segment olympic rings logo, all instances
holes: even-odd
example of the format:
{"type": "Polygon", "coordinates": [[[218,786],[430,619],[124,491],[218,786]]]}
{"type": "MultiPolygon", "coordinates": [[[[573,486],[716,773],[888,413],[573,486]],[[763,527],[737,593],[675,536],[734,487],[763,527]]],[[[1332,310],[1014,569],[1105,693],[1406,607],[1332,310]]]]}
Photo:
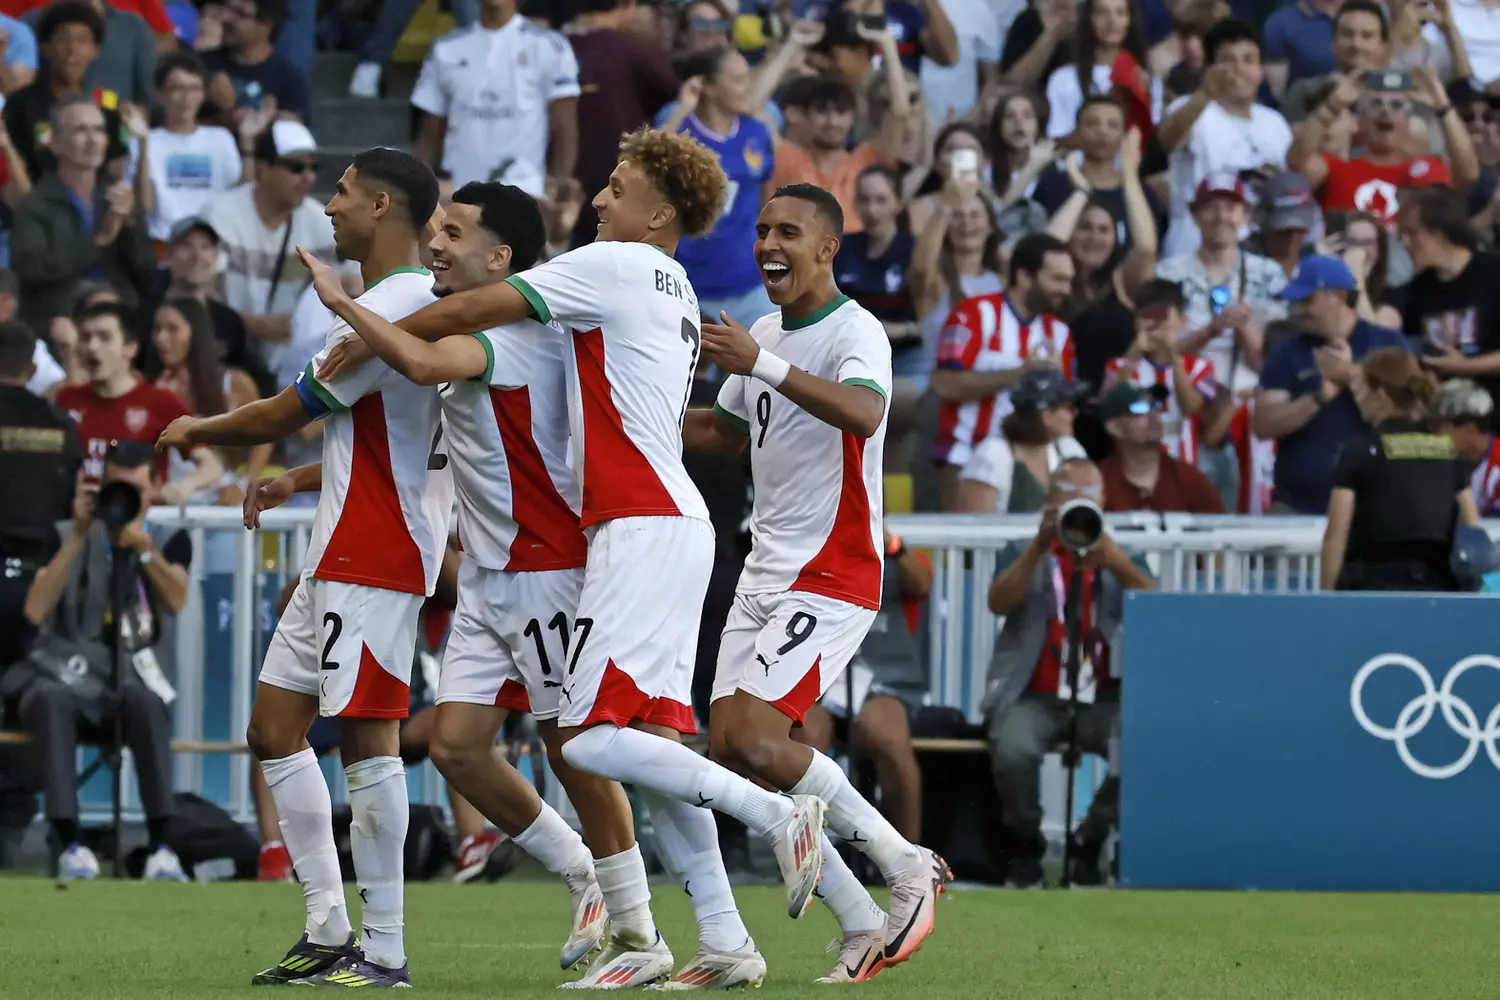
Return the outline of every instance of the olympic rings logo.
{"type": "Polygon", "coordinates": [[[1459,678],[1473,668],[1486,667],[1500,671],[1500,657],[1484,654],[1471,655],[1461,660],[1450,669],[1438,687],[1422,663],[1405,654],[1387,653],[1371,659],[1357,671],[1350,688],[1350,703],[1355,718],[1366,731],[1379,739],[1393,742],[1401,761],[1416,775],[1430,779],[1447,779],[1464,771],[1473,762],[1482,744],[1493,765],[1500,770],[1500,703],[1491,710],[1482,728],[1474,709],[1452,691],[1459,678]],[[1381,726],[1370,719],[1362,702],[1363,686],[1376,671],[1389,666],[1402,667],[1414,674],[1422,686],[1422,693],[1403,706],[1392,727],[1381,726]],[[1424,730],[1439,707],[1448,726],[1469,744],[1457,760],[1442,766],[1429,765],[1416,759],[1407,742],[1424,730]]]}

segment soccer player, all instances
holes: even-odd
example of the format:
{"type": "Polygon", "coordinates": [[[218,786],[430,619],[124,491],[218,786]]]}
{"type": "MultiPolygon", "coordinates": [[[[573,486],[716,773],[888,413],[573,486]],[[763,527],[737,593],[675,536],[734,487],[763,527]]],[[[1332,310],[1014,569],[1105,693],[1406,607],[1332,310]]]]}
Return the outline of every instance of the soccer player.
{"type": "Polygon", "coordinates": [[[750,446],[754,503],[751,524],[752,544],[723,633],[712,693],[711,756],[736,770],[791,793],[814,796],[827,803],[829,827],[876,862],[892,891],[889,916],[884,915],[827,842],[820,894],[838,918],[845,936],[838,964],[822,982],[861,982],[908,959],[934,927],[934,902],[951,876],[941,857],[910,843],[853,787],[837,763],[789,737],[814,702],[830,689],[859,648],[880,608],[883,566],[882,484],[883,444],[892,374],[889,342],[881,323],[837,289],[832,266],[842,235],[842,209],[829,191],[797,183],[778,189],[759,216],[754,254],[771,298],[781,308],[747,330],[729,318],[703,327],[703,352],[730,374],[714,408],[690,411],[683,433],[687,450],[737,453],[750,446]]]}
{"type": "MultiPolygon", "coordinates": [[[[706,507],[681,464],[681,425],[699,349],[700,319],[696,294],[672,254],[681,238],[709,230],[725,200],[726,178],[712,153],[688,136],[644,128],[623,138],[619,164],[593,203],[600,216],[597,241],[505,281],[446,297],[399,323],[410,334],[431,341],[533,317],[565,329],[572,457],[582,483],[582,526],[589,537],[585,575],[572,635],[558,721],[566,763],[587,772],[635,785],[645,791],[667,865],[691,896],[699,927],[699,955],[666,984],[671,988],[724,987],[760,983],[766,968],[734,905],[712,818],[700,805],[724,811],[771,841],[788,888],[788,913],[798,917],[810,903],[821,863],[822,802],[811,796],[778,796],[681,745],[679,734],[697,732],[690,708],[690,684],[701,609],[711,570],[714,541],[706,507]]],[[[596,859],[595,870],[610,913],[611,940],[577,987],[629,987],[666,978],[673,959],[651,920],[645,871],[637,845],[617,856],[596,859]]],[[[361,354],[349,344],[329,371],[361,354]]]]}
{"type": "MultiPolygon", "coordinates": [[[[321,494],[301,579],[266,652],[247,736],[275,800],[283,837],[306,896],[306,932],[280,963],[253,977],[256,985],[298,982],[341,987],[410,987],[403,937],[403,861],[409,806],[405,772],[399,754],[399,720],[406,716],[419,609],[434,585],[448,533],[453,483],[439,452],[439,401],[436,389],[415,385],[376,360],[321,379],[312,363],[296,383],[276,396],[208,419],[180,418],[163,431],[157,447],[205,444],[244,446],[279,441],[317,419],[325,420],[321,494]],[[305,733],[319,714],[341,719],[340,745],[353,817],[349,836],[362,905],[362,930],[357,942],[349,920],[333,833],[329,792],[305,733]]],[[[433,301],[431,274],[419,266],[419,234],[435,208],[439,188],[431,170],[408,153],[378,147],[356,155],[327,206],[340,258],[360,261],[366,289],[359,302],[378,314],[396,318],[433,301]]],[[[329,344],[347,336],[348,325],[336,321],[329,332],[329,344]]]]}

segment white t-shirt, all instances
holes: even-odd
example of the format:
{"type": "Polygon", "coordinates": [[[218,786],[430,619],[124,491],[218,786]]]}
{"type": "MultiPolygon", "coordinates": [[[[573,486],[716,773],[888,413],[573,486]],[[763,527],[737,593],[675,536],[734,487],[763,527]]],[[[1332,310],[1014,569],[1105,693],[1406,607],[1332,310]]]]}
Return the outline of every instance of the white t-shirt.
{"type": "MultiPolygon", "coordinates": [[[[1198,119],[1181,146],[1170,154],[1171,214],[1163,250],[1164,256],[1171,257],[1194,252],[1200,244],[1200,233],[1188,207],[1198,186],[1207,175],[1220,172],[1237,173],[1270,164],[1283,167],[1293,139],[1291,128],[1280,113],[1261,104],[1252,104],[1249,120],[1232,115],[1215,102],[1210,102],[1198,119]]],[[[1167,113],[1173,113],[1191,98],[1183,97],[1172,103],[1167,113]]]]}
{"type": "Polygon", "coordinates": [[[569,437],[566,386],[568,334],[528,319],[473,335],[484,348],[490,364],[480,377],[450,384],[442,394],[442,412],[458,501],[458,531],[465,553],[484,569],[512,572],[542,571],[582,567],[586,561],[587,543],[580,526],[580,487],[568,460],[569,437]]]}
{"type": "Polygon", "coordinates": [[[66,373],[51,354],[46,344],[39,337],[34,344],[33,361],[35,371],[25,387],[35,395],[42,395],[66,378],[66,373]]]}
{"type": "Polygon", "coordinates": [[[572,335],[567,355],[569,416],[574,471],[582,486],[582,527],[630,516],[683,516],[709,520],[707,507],[683,466],[681,428],[699,352],[701,322],[697,296],[680,264],[658,248],[644,243],[599,241],[573,250],[506,280],[524,294],[542,323],[555,323],[572,335]]]}
{"type": "Polygon", "coordinates": [[[546,174],[546,155],[549,137],[548,105],[555,100],[579,97],[578,66],[570,42],[559,33],[541,28],[518,13],[496,31],[476,25],[438,38],[424,61],[411,101],[420,110],[448,120],[442,161],[457,187],[472,181],[505,179],[539,197],[546,174]]]}
{"type": "MultiPolygon", "coordinates": [[[[1473,79],[1478,90],[1500,78],[1500,8],[1491,7],[1480,0],[1450,0],[1451,16],[1469,60],[1473,79]]],[[[1429,24],[1423,28],[1423,40],[1432,48],[1447,54],[1446,39],[1437,26],[1429,24]]],[[[1440,78],[1447,79],[1447,74],[1443,72],[1443,64],[1451,63],[1451,54],[1441,64],[1433,60],[1433,69],[1440,73],[1440,78]]]]}
{"type": "Polygon", "coordinates": [[[999,63],[1006,31],[995,9],[983,0],[943,0],[942,8],[953,26],[959,45],[958,59],[953,66],[944,67],[923,56],[920,67],[920,81],[931,118],[934,122],[945,122],[951,113],[954,118],[965,116],[977,103],[979,95],[979,63],[999,63]]]}
{"type": "Polygon", "coordinates": [[[164,241],[169,237],[172,226],[182,219],[202,215],[211,197],[238,185],[242,175],[242,163],[238,145],[233,135],[224,127],[202,126],[190,133],[175,133],[159,127],[150,131],[148,165],[156,201],[156,210],[147,222],[152,239],[164,241]]]}
{"type": "MultiPolygon", "coordinates": [[[[1016,459],[1010,442],[1000,435],[987,437],[977,445],[961,473],[961,478],[978,481],[996,490],[995,513],[1008,514],[1015,471],[1016,459]]],[[[1070,436],[1056,439],[1046,451],[1048,472],[1055,470],[1064,460],[1087,457],[1086,452],[1076,439],[1070,436]]]]}
{"type": "MultiPolygon", "coordinates": [[[[1047,132],[1049,138],[1060,138],[1071,134],[1076,128],[1078,115],[1086,96],[1106,96],[1113,90],[1111,65],[1097,65],[1093,67],[1089,95],[1083,94],[1076,66],[1070,63],[1055,70],[1048,78],[1045,95],[1050,108],[1047,132]]],[[[1154,123],[1161,120],[1164,97],[1161,80],[1153,78],[1150,85],[1151,116],[1154,123]]]]}
{"type": "MultiPolygon", "coordinates": [[[[724,419],[749,435],[754,502],[750,525],[753,545],[737,585],[737,594],[808,592],[879,610],[884,559],[882,499],[885,420],[868,440],[836,428],[795,405],[766,383],[750,376],[730,375],[719,392],[716,409],[724,419]]],[[[885,397],[888,416],[892,375],[890,342],[881,323],[855,302],[843,297],[811,316],[788,327],[779,310],[758,319],[749,332],[765,349],[819,378],[870,387],[885,397]]]]}
{"type": "MultiPolygon", "coordinates": [[[[439,390],[415,385],[375,357],[328,380],[318,380],[315,371],[331,347],[354,333],[347,323],[338,318],[328,329],[325,348],[309,363],[295,385],[309,415],[324,420],[322,488],[304,564],[316,578],[414,594],[431,595],[446,544],[453,494],[452,476],[441,448],[439,390]]],[[[356,301],[384,319],[396,321],[434,301],[431,273],[419,268],[401,268],[372,283],[356,301]]]]}

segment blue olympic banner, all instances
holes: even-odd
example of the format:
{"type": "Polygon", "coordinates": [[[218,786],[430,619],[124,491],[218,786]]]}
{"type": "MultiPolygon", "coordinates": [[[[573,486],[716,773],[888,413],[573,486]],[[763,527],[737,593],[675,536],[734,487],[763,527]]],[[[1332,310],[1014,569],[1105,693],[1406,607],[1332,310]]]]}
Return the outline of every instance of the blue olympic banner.
{"type": "Polygon", "coordinates": [[[1127,600],[1123,662],[1121,882],[1131,887],[1344,890],[1500,891],[1500,603],[1491,597],[1384,595],[1194,595],[1136,593],[1127,600]]]}

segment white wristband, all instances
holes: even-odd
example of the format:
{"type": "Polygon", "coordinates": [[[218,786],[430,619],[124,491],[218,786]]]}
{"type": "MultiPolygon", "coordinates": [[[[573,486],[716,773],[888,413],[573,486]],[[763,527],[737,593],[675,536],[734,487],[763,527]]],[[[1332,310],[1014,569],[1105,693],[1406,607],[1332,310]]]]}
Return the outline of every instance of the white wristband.
{"type": "Polygon", "coordinates": [[[778,388],[788,376],[792,367],[789,362],[762,348],[759,352],[750,372],[751,377],[757,378],[773,388],[778,388]]]}

